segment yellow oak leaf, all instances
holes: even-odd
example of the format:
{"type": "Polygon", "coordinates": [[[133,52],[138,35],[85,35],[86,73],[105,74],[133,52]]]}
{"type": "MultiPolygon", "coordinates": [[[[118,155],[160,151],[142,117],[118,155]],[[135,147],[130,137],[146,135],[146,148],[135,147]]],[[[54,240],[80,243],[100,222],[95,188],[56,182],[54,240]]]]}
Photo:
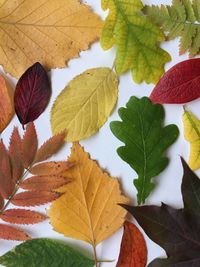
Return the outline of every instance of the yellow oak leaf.
{"type": "Polygon", "coordinates": [[[189,165],[192,170],[196,170],[200,168],[200,121],[193,113],[189,111],[184,108],[183,120],[184,130],[184,134],[185,138],[190,144],[190,148],[189,165]]]}
{"type": "Polygon", "coordinates": [[[77,57],[80,51],[88,49],[89,45],[98,39],[100,32],[102,23],[98,16],[91,12],[88,6],[82,4],[77,0],[20,0],[16,1],[10,0],[0,0],[0,62],[6,71],[17,77],[19,77],[29,66],[38,61],[48,69],[56,67],[65,67],[68,60],[72,58],[77,57]]]}
{"type": "Polygon", "coordinates": [[[0,134],[5,129],[11,120],[14,114],[13,94],[13,91],[9,84],[7,82],[1,74],[0,77],[0,112],[1,110],[0,117],[0,134]]]}
{"type": "Polygon", "coordinates": [[[118,80],[116,75],[110,68],[96,68],[94,69],[89,69],[73,79],[64,89],[57,98],[51,110],[51,124],[52,132],[56,134],[64,130],[67,130],[66,141],[72,142],[81,140],[91,136],[93,134],[104,124],[112,111],[116,103],[118,94],[118,80]]]}
{"type": "Polygon", "coordinates": [[[123,225],[126,212],[123,208],[118,205],[118,203],[128,203],[130,200],[121,194],[120,185],[118,179],[111,177],[98,166],[96,162],[90,159],[89,156],[78,143],[74,143],[71,150],[71,155],[69,158],[69,162],[76,162],[75,166],[65,173],[72,181],[71,183],[59,189],[58,191],[64,193],[60,198],[52,203],[49,211],[50,223],[56,231],[65,235],[65,236],[85,241],[90,244],[95,248],[97,244],[98,244],[111,235],[123,225]]]}

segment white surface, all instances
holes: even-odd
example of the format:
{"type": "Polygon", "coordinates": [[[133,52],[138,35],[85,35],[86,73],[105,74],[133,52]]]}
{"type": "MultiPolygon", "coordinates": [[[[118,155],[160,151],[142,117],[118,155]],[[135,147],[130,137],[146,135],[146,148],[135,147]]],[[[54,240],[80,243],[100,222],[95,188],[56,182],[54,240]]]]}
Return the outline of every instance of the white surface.
{"type": "MultiPolygon", "coordinates": [[[[97,134],[87,140],[80,142],[90,154],[92,158],[97,160],[102,168],[106,168],[112,176],[118,176],[120,178],[124,192],[131,198],[133,203],[135,202],[136,192],[132,182],[136,175],[132,169],[124,162],[119,158],[116,152],[116,148],[120,146],[120,142],[113,136],[109,128],[109,123],[114,120],[118,119],[118,108],[125,105],[132,94],[139,97],[147,95],[148,97],[154,86],[145,84],[137,85],[132,81],[129,73],[126,74],[120,77],[119,92],[119,99],[115,110],[106,123],[97,134]]],[[[156,179],[158,185],[156,189],[148,199],[147,204],[155,204],[160,205],[161,201],[179,208],[183,205],[180,192],[180,188],[182,177],[182,170],[179,156],[188,157],[188,144],[184,141],[181,117],[183,110],[181,105],[165,105],[166,116],[165,123],[167,124],[172,123],[176,124],[180,130],[180,136],[178,140],[168,151],[168,155],[170,159],[170,163],[167,169],[160,175],[156,179]]],[[[104,52],[97,42],[88,51],[80,53],[80,58],[71,60],[68,67],[64,69],[57,69],[50,72],[53,92],[50,103],[46,111],[39,118],[35,123],[37,128],[38,135],[41,143],[51,135],[49,119],[49,112],[53,102],[59,93],[72,78],[89,68],[109,66],[113,66],[114,54],[114,49],[104,52]]],[[[33,226],[23,227],[34,237],[46,237],[64,240],[69,244],[91,257],[92,255],[92,249],[86,243],[66,238],[52,230],[52,228],[47,221],[33,226]]],[[[122,229],[121,230],[97,247],[98,259],[113,259],[117,260],[121,241],[122,229]]],[[[163,47],[169,52],[172,57],[172,61],[166,65],[166,70],[175,64],[187,58],[188,55],[178,56],[178,39],[164,44],[163,47]]],[[[145,236],[148,248],[148,263],[156,257],[165,256],[164,251],[145,236]]],[[[1,240],[0,251],[1,255],[20,243],[1,240]]],[[[95,11],[103,17],[107,14],[101,11],[100,0],[88,0],[84,2],[92,6],[95,11]]],[[[9,136],[14,125],[21,127],[16,117],[15,117],[2,136],[7,144],[9,136]]],[[[66,145],[56,159],[64,160],[69,154],[70,145],[66,145]]],[[[191,110],[198,115],[198,100],[188,105],[191,110]]],[[[155,4],[162,3],[167,4],[171,1],[156,1],[146,0],[145,3],[150,4],[155,4]]],[[[103,263],[100,267],[115,267],[116,261],[112,263],[103,263]]],[[[38,210],[45,211],[44,206],[38,210]]],[[[16,81],[9,76],[6,76],[11,80],[16,81]]]]}

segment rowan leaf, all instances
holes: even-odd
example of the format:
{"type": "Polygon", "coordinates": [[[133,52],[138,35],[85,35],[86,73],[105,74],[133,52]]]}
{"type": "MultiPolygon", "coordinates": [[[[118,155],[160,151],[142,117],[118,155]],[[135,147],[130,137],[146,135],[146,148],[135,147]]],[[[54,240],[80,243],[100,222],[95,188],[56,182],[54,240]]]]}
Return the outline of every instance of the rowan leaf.
{"type": "Polygon", "coordinates": [[[198,267],[200,263],[199,253],[200,247],[200,237],[199,233],[200,225],[199,217],[200,211],[200,180],[196,175],[189,167],[183,159],[182,163],[184,171],[182,185],[182,193],[184,205],[184,209],[176,209],[163,203],[161,207],[157,206],[146,206],[136,207],[125,205],[123,205],[136,219],[148,236],[151,239],[165,250],[168,258],[156,259],[151,262],[147,267],[158,267],[162,266],[179,267],[177,266],[186,267],[193,266],[198,267]]]}
{"type": "Polygon", "coordinates": [[[4,206],[4,199],[1,195],[0,193],[0,211],[4,206]]]}
{"type": "Polygon", "coordinates": [[[21,230],[11,226],[10,225],[0,224],[0,239],[12,240],[21,241],[29,240],[30,238],[30,236],[21,230]]]}
{"type": "Polygon", "coordinates": [[[74,166],[74,163],[72,162],[61,161],[59,162],[46,162],[35,165],[29,170],[32,174],[41,176],[42,175],[61,175],[61,174],[74,166]]]}
{"type": "Polygon", "coordinates": [[[104,26],[101,35],[101,47],[106,50],[115,45],[117,49],[115,63],[115,68],[118,74],[122,74],[130,69],[132,73],[132,76],[135,82],[140,83],[144,80],[148,83],[156,83],[164,72],[163,65],[171,59],[168,53],[159,47],[157,44],[164,40],[164,36],[159,28],[146,17],[140,14],[143,7],[141,0],[129,0],[125,1],[121,0],[101,0],[103,10],[109,9],[109,13],[104,23],[104,26]]]}
{"type": "Polygon", "coordinates": [[[96,15],[85,5],[76,0],[61,0],[57,1],[38,0],[32,1],[26,0],[22,2],[5,0],[0,7],[0,26],[1,42],[0,57],[1,59],[0,64],[4,66],[5,71],[16,77],[18,77],[30,66],[36,62],[40,62],[47,69],[59,67],[65,67],[67,61],[78,56],[80,51],[88,49],[89,45],[98,39],[99,34],[101,27],[101,22],[98,16],[96,15]]]}
{"type": "Polygon", "coordinates": [[[32,66],[28,68],[20,78],[17,83],[15,91],[14,98],[15,110],[19,120],[23,126],[30,122],[32,122],[38,118],[45,109],[48,104],[51,94],[51,88],[49,79],[47,73],[41,64],[37,62],[32,66]]]}
{"type": "Polygon", "coordinates": [[[4,220],[3,221],[15,224],[35,224],[43,221],[46,220],[47,217],[35,211],[22,209],[9,209],[0,214],[0,219],[4,220]]]}
{"type": "Polygon", "coordinates": [[[32,122],[28,124],[22,141],[22,148],[23,166],[26,168],[28,168],[33,162],[37,151],[38,145],[37,135],[34,124],[32,122]]]}
{"type": "Polygon", "coordinates": [[[190,144],[190,148],[189,165],[192,170],[196,170],[200,168],[200,154],[199,156],[200,150],[200,120],[191,112],[184,108],[184,113],[182,118],[183,120],[184,130],[184,134],[185,138],[190,144]]]}
{"type": "Polygon", "coordinates": [[[36,154],[35,158],[34,163],[40,162],[46,160],[51,157],[51,156],[55,154],[60,150],[64,143],[64,139],[66,135],[65,132],[64,132],[53,136],[44,143],[39,149],[36,154]]]}
{"type": "Polygon", "coordinates": [[[117,203],[128,203],[129,201],[126,197],[122,195],[119,186],[119,180],[111,177],[98,166],[96,162],[90,159],[89,156],[78,143],[74,143],[71,150],[71,155],[68,161],[76,162],[75,166],[67,171],[66,175],[72,178],[72,182],[56,191],[63,193],[61,197],[52,203],[48,214],[50,218],[50,222],[54,229],[56,231],[65,235],[65,236],[85,241],[94,247],[102,241],[111,235],[122,226],[126,214],[117,203]]]}
{"type": "Polygon", "coordinates": [[[146,199],[155,187],[155,183],[150,180],[156,176],[166,168],[169,160],[164,154],[167,148],[174,143],[178,136],[179,131],[176,125],[170,125],[163,127],[164,113],[163,106],[152,104],[146,96],[140,99],[132,96],[126,105],[126,108],[120,108],[118,112],[122,121],[117,121],[111,122],[110,127],[113,134],[126,145],[117,148],[118,155],[134,169],[138,175],[138,179],[134,180],[134,184],[138,192],[137,196],[138,204],[144,203],[146,199]]]}
{"type": "Polygon", "coordinates": [[[8,150],[11,163],[12,171],[12,176],[13,182],[17,182],[20,178],[22,175],[24,170],[22,162],[22,141],[17,128],[15,126],[14,128],[10,138],[9,148],[8,150]]]}
{"type": "Polygon", "coordinates": [[[13,93],[14,94],[13,90],[11,87],[2,75],[0,75],[0,108],[1,112],[0,119],[0,132],[1,134],[6,127],[7,127],[11,120],[14,114],[13,93]]]}
{"type": "Polygon", "coordinates": [[[25,207],[30,207],[47,204],[48,203],[58,198],[61,194],[56,192],[46,191],[29,191],[25,192],[17,193],[11,200],[11,202],[13,205],[25,207]]]}
{"type": "Polygon", "coordinates": [[[193,1],[187,0],[173,0],[172,5],[150,6],[146,6],[143,10],[146,15],[155,23],[163,29],[167,34],[168,39],[173,39],[177,37],[180,37],[179,53],[182,54],[189,50],[190,57],[197,55],[200,51],[200,13],[200,0],[194,0],[193,1]]]}
{"type": "Polygon", "coordinates": [[[147,262],[147,250],[145,241],[143,236],[137,227],[133,224],[127,221],[125,221],[124,226],[124,234],[123,234],[121,246],[119,258],[116,267],[145,267],[147,262]]]}
{"type": "Polygon", "coordinates": [[[118,81],[115,73],[110,68],[97,68],[93,69],[89,69],[73,79],[64,89],[56,99],[51,110],[51,124],[52,132],[55,134],[65,130],[67,130],[66,141],[78,141],[91,136],[104,124],[116,104],[118,92],[118,81]]]}
{"type": "Polygon", "coordinates": [[[17,246],[12,250],[0,257],[0,262],[3,266],[10,267],[26,267],[29,265],[32,267],[47,267],[51,266],[56,267],[63,267],[61,266],[70,267],[94,267],[94,261],[85,257],[77,251],[57,241],[49,239],[34,239],[25,242],[17,246]]]}
{"type": "Polygon", "coordinates": [[[51,191],[60,187],[70,182],[70,180],[63,176],[59,176],[53,175],[49,176],[45,175],[43,176],[33,176],[27,179],[26,179],[21,183],[20,184],[20,188],[27,190],[34,191],[51,191]]]}

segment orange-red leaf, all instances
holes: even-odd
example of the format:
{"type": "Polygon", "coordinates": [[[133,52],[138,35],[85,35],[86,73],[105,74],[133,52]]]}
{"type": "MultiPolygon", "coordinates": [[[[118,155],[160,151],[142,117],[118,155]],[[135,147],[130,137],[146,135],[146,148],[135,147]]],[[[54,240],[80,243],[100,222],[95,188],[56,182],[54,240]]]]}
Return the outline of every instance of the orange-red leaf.
{"type": "Polygon", "coordinates": [[[12,240],[23,241],[31,239],[29,235],[24,232],[23,231],[16,228],[8,225],[0,224],[0,239],[12,240]]]}
{"type": "Polygon", "coordinates": [[[11,195],[13,191],[14,185],[12,182],[12,177],[10,161],[8,153],[2,141],[0,143],[0,192],[3,198],[7,198],[11,195]]]}
{"type": "Polygon", "coordinates": [[[37,151],[38,145],[37,134],[35,128],[34,123],[30,122],[27,127],[22,141],[22,150],[23,162],[23,166],[26,168],[28,168],[33,161],[35,157],[37,151]]]}
{"type": "Polygon", "coordinates": [[[62,162],[47,162],[38,164],[32,167],[30,170],[31,173],[37,175],[57,175],[61,174],[66,171],[70,168],[74,166],[75,164],[71,162],[64,161],[62,162]]]}
{"type": "Polygon", "coordinates": [[[145,241],[143,236],[137,227],[133,224],[127,221],[124,224],[124,232],[122,240],[120,253],[118,261],[116,267],[145,267],[147,262],[147,250],[145,241]]]}
{"type": "Polygon", "coordinates": [[[49,139],[41,146],[37,152],[36,156],[34,161],[35,163],[43,161],[47,159],[58,152],[60,150],[64,143],[65,136],[66,136],[65,132],[58,134],[54,136],[53,136],[49,139]]]}
{"type": "Polygon", "coordinates": [[[33,176],[25,180],[21,183],[20,184],[20,188],[27,190],[38,191],[48,191],[56,189],[68,183],[69,181],[70,180],[63,176],[57,176],[53,175],[51,176],[33,176]]]}
{"type": "Polygon", "coordinates": [[[42,205],[52,201],[58,198],[61,194],[55,192],[45,191],[30,191],[26,192],[22,192],[17,194],[12,198],[11,203],[17,206],[22,206],[26,207],[42,205]]]}
{"type": "Polygon", "coordinates": [[[14,182],[18,181],[21,177],[23,173],[24,170],[22,162],[22,141],[17,128],[15,126],[12,133],[12,134],[10,138],[9,149],[9,154],[11,162],[12,170],[12,178],[14,182]]]}
{"type": "Polygon", "coordinates": [[[4,211],[0,216],[0,217],[3,221],[16,224],[35,224],[44,221],[47,217],[37,212],[29,210],[21,209],[11,209],[4,211]]]}
{"type": "Polygon", "coordinates": [[[1,195],[0,193],[0,211],[4,206],[4,200],[2,196],[1,195]]]}

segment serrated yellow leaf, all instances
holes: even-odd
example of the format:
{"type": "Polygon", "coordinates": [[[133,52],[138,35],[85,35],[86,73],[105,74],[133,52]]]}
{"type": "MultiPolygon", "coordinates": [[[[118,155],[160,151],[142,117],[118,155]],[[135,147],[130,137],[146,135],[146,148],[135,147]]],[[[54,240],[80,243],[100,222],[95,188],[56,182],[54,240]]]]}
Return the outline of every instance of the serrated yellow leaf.
{"type": "Polygon", "coordinates": [[[94,68],[96,69],[91,69],[84,72],[80,75],[76,77],[68,84],[57,98],[51,110],[51,124],[52,132],[55,134],[65,130],[67,130],[66,141],[77,141],[89,137],[97,131],[105,122],[112,111],[117,100],[118,90],[118,81],[115,73],[110,68],[94,68]]]}
{"type": "Polygon", "coordinates": [[[49,210],[50,222],[53,227],[56,231],[65,235],[65,236],[85,241],[94,247],[102,241],[111,235],[122,226],[126,212],[125,210],[118,205],[118,203],[128,203],[129,201],[126,197],[121,194],[120,187],[118,179],[111,177],[98,166],[96,162],[90,159],[89,156],[78,143],[74,143],[71,152],[70,161],[78,163],[73,168],[66,172],[66,175],[72,179],[71,183],[63,187],[57,191],[64,193],[59,199],[53,202],[49,210]]]}
{"type": "Polygon", "coordinates": [[[80,51],[88,49],[89,45],[93,42],[97,40],[101,27],[101,20],[85,5],[76,0],[20,0],[16,1],[10,0],[0,0],[0,62],[6,71],[17,77],[19,77],[29,66],[38,61],[48,69],[56,67],[64,67],[69,59],[77,57],[80,51]]]}
{"type": "Polygon", "coordinates": [[[192,170],[196,170],[200,168],[200,120],[197,119],[197,118],[192,112],[188,111],[185,109],[183,116],[184,134],[185,138],[190,144],[190,148],[189,165],[192,170]]]}

